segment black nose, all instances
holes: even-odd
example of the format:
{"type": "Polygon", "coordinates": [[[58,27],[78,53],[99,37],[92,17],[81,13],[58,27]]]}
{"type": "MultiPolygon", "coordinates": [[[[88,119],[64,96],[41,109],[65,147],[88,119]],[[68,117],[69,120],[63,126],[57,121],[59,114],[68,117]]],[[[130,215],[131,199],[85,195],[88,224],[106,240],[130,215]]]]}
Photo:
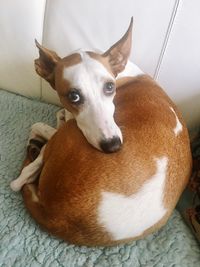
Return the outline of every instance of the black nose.
{"type": "Polygon", "coordinates": [[[100,143],[100,147],[104,152],[109,153],[115,152],[120,149],[122,143],[121,142],[120,138],[116,136],[113,137],[108,139],[106,139],[101,141],[100,143]]]}

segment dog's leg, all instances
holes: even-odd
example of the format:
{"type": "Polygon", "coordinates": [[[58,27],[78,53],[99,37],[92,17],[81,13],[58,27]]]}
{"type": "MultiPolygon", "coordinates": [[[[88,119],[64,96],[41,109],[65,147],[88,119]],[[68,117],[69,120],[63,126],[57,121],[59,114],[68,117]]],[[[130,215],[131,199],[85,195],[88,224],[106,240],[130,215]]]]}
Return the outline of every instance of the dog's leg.
{"type": "Polygon", "coordinates": [[[45,143],[55,134],[57,130],[54,128],[46,124],[39,122],[40,123],[35,123],[31,128],[31,132],[28,141],[27,151],[29,159],[32,161],[33,161],[36,159],[45,143]]]}
{"type": "MultiPolygon", "coordinates": [[[[27,165],[23,168],[19,177],[13,181],[11,182],[10,186],[13,191],[20,191],[24,184],[31,183],[35,181],[40,173],[43,165],[43,156],[44,150],[46,145],[44,145],[45,141],[48,141],[55,134],[57,130],[54,128],[46,124],[39,122],[40,123],[36,123],[31,127],[31,131],[30,136],[28,142],[28,151],[27,155],[28,159],[32,162],[27,165]]],[[[62,124],[66,121],[72,118],[73,118],[72,114],[67,111],[64,108],[57,113],[57,128],[61,127],[62,124]]]]}
{"type": "Polygon", "coordinates": [[[29,142],[32,139],[37,139],[37,137],[40,137],[48,141],[56,132],[57,130],[54,128],[48,125],[41,122],[40,122],[33,124],[31,128],[31,134],[30,132],[29,142]]]}
{"type": "Polygon", "coordinates": [[[21,190],[22,186],[27,183],[30,183],[36,180],[41,171],[41,169],[43,165],[43,155],[45,147],[44,142],[44,140],[48,140],[54,135],[57,130],[54,128],[46,124],[42,123],[36,123],[31,127],[31,131],[28,143],[27,156],[26,162],[29,161],[29,164],[28,164],[23,168],[19,177],[13,181],[11,182],[10,186],[13,191],[17,191],[21,190]]]}
{"type": "Polygon", "coordinates": [[[41,169],[43,165],[43,155],[45,148],[46,145],[44,145],[41,150],[39,154],[35,160],[23,168],[21,173],[19,177],[10,183],[10,186],[13,191],[20,191],[24,184],[25,184],[34,182],[37,178],[41,171],[41,169]]]}
{"type": "Polygon", "coordinates": [[[29,140],[34,139],[38,137],[40,137],[46,140],[52,139],[51,138],[55,133],[60,126],[65,122],[73,118],[73,116],[71,113],[64,109],[63,109],[59,111],[58,111],[56,115],[57,119],[57,129],[54,128],[44,123],[40,122],[33,124],[31,128],[31,133],[29,139],[29,140]]]}

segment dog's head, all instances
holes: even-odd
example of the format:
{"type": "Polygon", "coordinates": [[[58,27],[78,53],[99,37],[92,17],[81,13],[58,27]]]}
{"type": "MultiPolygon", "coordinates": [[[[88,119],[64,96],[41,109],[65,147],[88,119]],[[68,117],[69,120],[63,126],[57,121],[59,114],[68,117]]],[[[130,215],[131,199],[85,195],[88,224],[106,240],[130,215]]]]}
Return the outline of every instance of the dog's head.
{"type": "Polygon", "coordinates": [[[122,141],[122,134],[120,129],[116,124],[114,120],[114,114],[115,108],[113,101],[116,91],[115,79],[118,74],[124,70],[131,50],[132,30],[133,19],[127,31],[123,37],[103,54],[88,51],[84,52],[82,51],[74,53],[61,59],[56,53],[43,47],[36,40],[36,45],[39,50],[39,58],[35,60],[35,69],[38,74],[50,83],[50,84],[57,92],[61,102],[66,109],[71,112],[76,120],[79,127],[88,141],[95,147],[106,152],[112,152],[116,151],[121,147],[122,141]]]}

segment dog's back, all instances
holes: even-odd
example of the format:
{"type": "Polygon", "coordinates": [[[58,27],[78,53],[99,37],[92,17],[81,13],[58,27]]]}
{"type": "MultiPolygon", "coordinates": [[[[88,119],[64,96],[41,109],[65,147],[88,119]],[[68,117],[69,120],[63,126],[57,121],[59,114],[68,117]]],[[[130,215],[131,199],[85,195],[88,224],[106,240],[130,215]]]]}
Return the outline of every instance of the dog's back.
{"type": "Polygon", "coordinates": [[[169,98],[162,90],[150,77],[144,75],[128,80],[118,88],[115,101],[116,107],[116,121],[123,133],[124,143],[121,150],[112,154],[105,154],[94,149],[86,140],[76,125],[75,121],[71,120],[62,127],[58,131],[48,143],[44,155],[44,166],[37,185],[25,185],[22,191],[27,208],[38,223],[52,233],[70,242],[86,245],[108,245],[139,238],[161,227],[169,217],[177,202],[188,180],[191,169],[191,157],[188,133],[180,113],[169,98]]]}

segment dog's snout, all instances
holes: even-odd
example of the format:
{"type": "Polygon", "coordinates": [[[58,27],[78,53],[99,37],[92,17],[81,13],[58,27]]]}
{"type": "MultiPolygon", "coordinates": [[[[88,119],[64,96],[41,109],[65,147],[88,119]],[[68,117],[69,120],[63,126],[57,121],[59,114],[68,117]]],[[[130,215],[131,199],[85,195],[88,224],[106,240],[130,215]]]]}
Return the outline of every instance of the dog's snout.
{"type": "Polygon", "coordinates": [[[119,150],[122,144],[120,138],[116,136],[113,137],[108,139],[105,139],[100,142],[100,147],[104,152],[109,153],[115,152],[119,150]]]}

